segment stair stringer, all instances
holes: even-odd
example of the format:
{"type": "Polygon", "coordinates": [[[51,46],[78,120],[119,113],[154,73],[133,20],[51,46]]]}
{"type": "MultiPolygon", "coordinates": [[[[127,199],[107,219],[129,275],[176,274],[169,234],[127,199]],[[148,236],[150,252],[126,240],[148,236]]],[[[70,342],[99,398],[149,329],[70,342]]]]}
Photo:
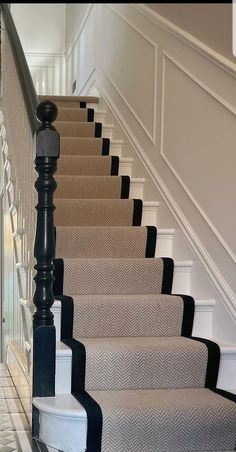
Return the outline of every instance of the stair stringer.
{"type": "Polygon", "coordinates": [[[236,319],[235,296],[232,290],[216,266],[208,252],[191,226],[188,220],[180,209],[170,191],[163,181],[161,177],[154,168],[128,124],[116,106],[103,86],[98,85],[98,89],[93,86],[91,93],[100,96],[100,100],[99,105],[102,110],[106,110],[108,118],[106,122],[114,123],[113,138],[118,139],[123,141],[122,157],[133,158],[133,177],[145,177],[144,198],[144,202],[152,200],[159,201],[158,216],[158,222],[157,227],[166,228],[175,228],[176,232],[173,242],[173,258],[179,260],[193,260],[193,270],[191,273],[191,284],[190,294],[195,298],[201,298],[214,299],[215,303],[212,327],[212,332],[213,338],[218,340],[232,343],[236,343],[236,319]]]}

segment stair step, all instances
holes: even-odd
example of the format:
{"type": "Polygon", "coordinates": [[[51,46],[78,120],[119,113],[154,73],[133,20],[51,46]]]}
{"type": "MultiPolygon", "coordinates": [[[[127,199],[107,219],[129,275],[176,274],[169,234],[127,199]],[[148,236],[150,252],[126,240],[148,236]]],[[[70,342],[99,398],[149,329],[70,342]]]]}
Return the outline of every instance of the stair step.
{"type": "Polygon", "coordinates": [[[131,199],[135,198],[142,199],[145,180],[144,178],[133,178],[130,180],[129,176],[119,176],[101,175],[103,176],[95,175],[59,175],[56,176],[57,184],[57,189],[55,193],[55,198],[98,198],[102,198],[111,199],[120,198],[124,199],[129,197],[131,199]]]}
{"type": "Polygon", "coordinates": [[[110,142],[106,139],[92,137],[65,137],[61,136],[60,139],[60,151],[62,155],[74,155],[95,156],[108,155],[109,153],[110,142]]]}
{"type": "Polygon", "coordinates": [[[232,450],[235,442],[236,405],[207,389],[177,389],[175,390],[137,391],[129,391],[105,392],[91,391],[90,395],[101,405],[103,416],[103,427],[102,442],[104,450],[116,450],[142,452],[160,452],[174,450],[197,451],[214,450],[232,450]],[[225,425],[227,425],[227,435],[225,435],[225,425]]]}
{"type": "Polygon", "coordinates": [[[62,107],[58,109],[57,121],[69,121],[76,122],[74,121],[83,122],[88,122],[86,121],[93,122],[94,120],[94,111],[93,109],[81,108],[62,108],[62,107]]]}
{"type": "MultiPolygon", "coordinates": [[[[102,444],[102,450],[107,451],[116,450],[142,452],[161,452],[168,450],[204,451],[209,450],[233,450],[235,446],[236,407],[234,403],[206,388],[124,391],[90,391],[89,395],[98,403],[101,408],[103,421],[102,444]],[[225,434],[225,426],[227,426],[227,434],[225,434]]],[[[85,410],[79,402],[80,395],[61,395],[54,397],[33,398],[33,404],[39,411],[39,438],[48,445],[66,452],[85,452],[87,445],[87,428],[89,438],[93,433],[94,423],[89,429],[85,410]]]]}
{"type": "Polygon", "coordinates": [[[71,155],[61,155],[58,162],[57,173],[55,174],[59,175],[96,176],[101,176],[118,175],[119,167],[119,158],[112,156],[101,156],[71,155]]]}
{"type": "MultiPolygon", "coordinates": [[[[161,293],[170,293],[173,268],[173,263],[171,259],[151,258],[104,258],[86,259],[66,258],[64,261],[64,292],[66,295],[81,294],[139,294],[150,293],[154,294],[161,293]]],[[[57,269],[56,276],[56,282],[62,277],[57,269]]]]}
{"type": "Polygon", "coordinates": [[[93,103],[98,104],[99,100],[99,97],[95,96],[74,96],[50,95],[39,95],[38,97],[40,101],[41,102],[49,99],[50,100],[55,103],[57,104],[57,102],[63,102],[67,104],[68,104],[68,107],[72,101],[73,104],[74,102],[90,103],[90,104],[93,103]]]}
{"type": "MultiPolygon", "coordinates": [[[[194,388],[204,387],[205,383],[208,358],[208,351],[206,345],[198,341],[183,337],[128,337],[82,338],[74,336],[75,339],[79,341],[78,350],[81,350],[81,344],[85,347],[86,359],[85,391],[97,391],[104,390],[108,391],[149,389],[194,388]]],[[[85,366],[81,359],[81,368],[79,372],[78,379],[83,373],[83,365],[85,366]]],[[[83,383],[77,381],[78,386],[83,383]]],[[[70,339],[65,343],[69,345],[70,339]]]]}
{"type": "MultiPolygon", "coordinates": [[[[194,301],[190,297],[156,294],[112,295],[73,295],[73,310],[74,314],[73,333],[73,337],[89,337],[93,338],[112,337],[164,337],[171,336],[190,335],[194,311],[194,301]]],[[[64,309],[69,309],[65,302],[64,309]]]]}
{"type": "MultiPolygon", "coordinates": [[[[98,176],[56,175],[57,187],[55,194],[55,198],[80,199],[97,199],[101,198],[108,199],[126,199],[129,197],[130,185],[130,178],[127,176],[98,176]]],[[[142,191],[143,184],[138,180],[136,183],[135,179],[132,183],[133,186],[132,191],[142,191]]]]}
{"type": "Polygon", "coordinates": [[[129,258],[154,257],[156,242],[156,228],[152,227],[113,226],[115,227],[98,226],[61,227],[56,228],[56,256],[64,259],[68,257],[74,258],[103,257],[131,257],[129,258]]]}
{"type": "MultiPolygon", "coordinates": [[[[142,207],[143,205],[141,200],[121,199],[72,199],[63,199],[57,198],[55,201],[56,208],[55,213],[55,223],[57,227],[58,225],[65,226],[129,226],[133,225],[138,226],[141,224],[142,212],[142,207]]],[[[151,224],[147,222],[146,225],[151,224]]]]}
{"type": "MultiPolygon", "coordinates": [[[[89,122],[83,122],[73,121],[75,122],[69,121],[55,121],[54,126],[62,138],[63,137],[74,137],[93,138],[95,137],[100,138],[102,133],[102,127],[101,123],[89,122]]],[[[104,130],[110,130],[110,126],[109,128],[104,130]]],[[[106,131],[104,136],[105,139],[106,131]]]]}
{"type": "Polygon", "coordinates": [[[57,394],[56,397],[42,397],[34,398],[33,401],[34,406],[39,410],[39,439],[48,445],[56,449],[66,452],[86,452],[87,432],[87,415],[85,410],[81,404],[70,394],[57,394]]]}

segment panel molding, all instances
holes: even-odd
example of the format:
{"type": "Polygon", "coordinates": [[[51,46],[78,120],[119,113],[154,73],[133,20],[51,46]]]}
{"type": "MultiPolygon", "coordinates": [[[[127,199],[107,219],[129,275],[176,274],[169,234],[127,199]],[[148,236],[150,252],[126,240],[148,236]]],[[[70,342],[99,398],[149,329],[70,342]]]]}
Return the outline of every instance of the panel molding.
{"type": "Polygon", "coordinates": [[[211,257],[207,250],[196,233],[193,229],[188,220],[178,205],[161,177],[156,170],[148,157],[128,124],[114,103],[104,87],[100,87],[101,94],[114,116],[130,142],[148,173],[152,181],[161,194],[167,206],[170,210],[179,225],[180,228],[186,237],[188,242],[192,248],[194,253],[206,271],[218,295],[222,301],[226,309],[234,322],[236,323],[236,306],[235,301],[236,295],[229,285],[211,257]]]}
{"type": "Polygon", "coordinates": [[[78,95],[82,95],[81,94],[86,87],[87,84],[91,81],[92,77],[93,77],[92,84],[94,83],[95,79],[96,68],[93,68],[82,87],[79,91],[78,95]],[[93,76],[94,75],[94,78],[93,76]]]}
{"type": "Polygon", "coordinates": [[[215,65],[227,72],[236,79],[236,64],[208,46],[198,39],[173,23],[146,6],[145,4],[133,4],[132,7],[138,11],[170,34],[172,35],[180,41],[184,42],[187,46],[191,48],[209,60],[215,65]]]}
{"type": "Polygon", "coordinates": [[[71,37],[69,39],[65,49],[64,55],[66,56],[66,61],[68,61],[74,48],[77,43],[84,28],[88,20],[93,9],[95,4],[88,4],[88,5],[85,9],[79,22],[75,28],[75,30],[71,37]]]}
{"type": "Polygon", "coordinates": [[[163,50],[162,80],[162,84],[161,115],[161,126],[160,149],[160,154],[163,159],[186,193],[200,214],[212,231],[226,251],[235,264],[236,262],[236,256],[232,249],[226,242],[216,227],[210,219],[204,210],[200,205],[177,171],[171,163],[167,157],[164,152],[164,131],[165,99],[165,70],[166,68],[165,63],[167,59],[173,64],[211,97],[212,97],[232,114],[236,117],[236,109],[210,88],[197,77],[193,74],[167,52],[163,50]]]}
{"type": "Polygon", "coordinates": [[[106,4],[106,7],[119,17],[133,29],[135,30],[138,35],[139,35],[154,48],[154,64],[153,87],[154,102],[153,109],[152,134],[149,131],[120,90],[119,89],[114,82],[108,75],[105,69],[100,65],[100,67],[106,76],[118,93],[119,95],[125,103],[127,107],[138,122],[148,137],[155,146],[156,142],[156,133],[157,99],[157,70],[158,72],[157,62],[158,48],[157,44],[148,37],[142,30],[137,27],[131,22],[121,14],[108,4],[106,4]]]}

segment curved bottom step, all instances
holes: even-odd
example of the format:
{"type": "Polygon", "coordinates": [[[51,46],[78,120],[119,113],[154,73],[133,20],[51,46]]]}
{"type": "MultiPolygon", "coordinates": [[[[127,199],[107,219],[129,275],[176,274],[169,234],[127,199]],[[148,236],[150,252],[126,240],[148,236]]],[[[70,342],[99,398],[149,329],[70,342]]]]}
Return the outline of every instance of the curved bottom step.
{"type": "Polygon", "coordinates": [[[85,410],[79,402],[70,394],[60,394],[55,397],[51,397],[33,398],[33,406],[39,410],[39,439],[49,446],[63,451],[64,452],[86,452],[87,424],[87,415],[85,410]]]}

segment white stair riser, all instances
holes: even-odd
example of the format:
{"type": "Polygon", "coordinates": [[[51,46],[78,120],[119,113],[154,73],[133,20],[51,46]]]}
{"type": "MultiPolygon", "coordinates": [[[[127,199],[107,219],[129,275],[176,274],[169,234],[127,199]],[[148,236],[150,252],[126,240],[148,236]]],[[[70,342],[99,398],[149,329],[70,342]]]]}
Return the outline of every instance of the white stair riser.
{"type": "Polygon", "coordinates": [[[112,141],[111,140],[110,145],[109,155],[115,156],[122,157],[122,152],[123,142],[121,141],[118,142],[112,141]]]}
{"type": "Polygon", "coordinates": [[[97,110],[96,112],[95,110],[94,118],[94,122],[99,122],[104,123],[105,121],[106,116],[106,112],[105,111],[101,111],[97,110]]]}
{"type": "Polygon", "coordinates": [[[232,353],[228,354],[229,353],[224,353],[224,349],[222,347],[221,350],[221,359],[220,364],[217,384],[217,388],[223,389],[230,392],[236,393],[236,346],[234,352],[232,350],[232,353]]]}
{"type": "Polygon", "coordinates": [[[102,138],[108,138],[112,140],[113,136],[113,134],[114,126],[112,125],[102,125],[102,138]]]}
{"type": "Polygon", "coordinates": [[[213,310],[214,308],[210,306],[206,307],[201,307],[195,306],[194,322],[193,325],[192,335],[198,337],[204,337],[209,339],[212,338],[212,334],[213,314],[213,310]]]}
{"type": "Polygon", "coordinates": [[[173,238],[174,232],[169,233],[163,232],[162,234],[162,231],[157,229],[157,241],[156,246],[155,257],[172,257],[173,255],[172,249],[173,247],[173,238]]]}
{"type": "Polygon", "coordinates": [[[39,436],[42,441],[46,444],[56,449],[64,450],[62,451],[67,452],[86,452],[87,422],[83,421],[79,422],[77,418],[69,417],[64,417],[54,416],[46,413],[40,412],[39,420],[40,428],[40,432],[39,436]]]}
{"type": "Polygon", "coordinates": [[[96,103],[86,103],[86,108],[89,108],[94,110],[94,112],[97,112],[99,108],[98,104],[96,103]]]}
{"type": "Polygon", "coordinates": [[[123,159],[123,161],[122,162],[122,158],[119,163],[119,175],[126,175],[130,177],[132,177],[132,171],[133,159],[123,159]]]}
{"type": "Polygon", "coordinates": [[[172,293],[175,294],[183,294],[190,295],[191,285],[191,273],[192,267],[189,265],[182,265],[175,262],[174,269],[173,285],[172,289],[172,293]]]}
{"type": "Polygon", "coordinates": [[[71,383],[72,361],[72,353],[70,349],[68,347],[68,350],[61,355],[57,349],[56,358],[56,366],[55,387],[55,393],[58,394],[71,393],[71,383]]]}
{"type": "Polygon", "coordinates": [[[130,184],[130,189],[129,198],[132,199],[134,198],[139,199],[143,199],[143,193],[145,180],[139,180],[131,179],[130,184]]]}
{"type": "Polygon", "coordinates": [[[159,203],[145,203],[144,201],[143,208],[142,221],[141,225],[143,226],[148,225],[153,226],[157,226],[157,215],[159,203]]]}
{"type": "Polygon", "coordinates": [[[54,300],[54,304],[52,305],[51,310],[54,316],[54,323],[56,330],[56,341],[60,341],[61,337],[61,302],[58,300],[54,300]]]}

